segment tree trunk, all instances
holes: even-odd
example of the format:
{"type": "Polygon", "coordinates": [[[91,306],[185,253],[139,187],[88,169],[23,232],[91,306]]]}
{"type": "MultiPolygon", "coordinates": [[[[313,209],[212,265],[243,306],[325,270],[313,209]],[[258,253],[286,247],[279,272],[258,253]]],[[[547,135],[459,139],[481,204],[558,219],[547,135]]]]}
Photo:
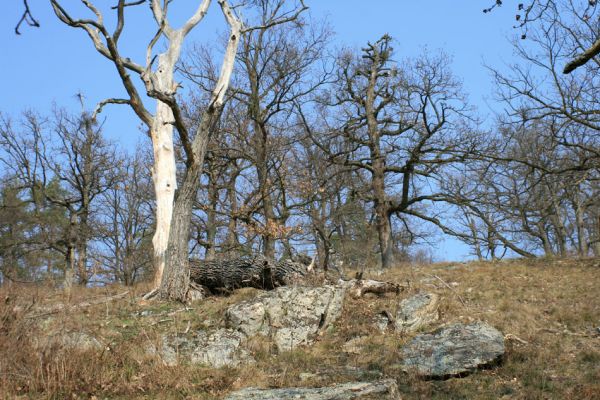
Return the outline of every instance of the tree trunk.
{"type": "Polygon", "coordinates": [[[382,161],[378,155],[380,153],[376,150],[373,165],[373,191],[375,199],[375,216],[381,255],[381,265],[384,269],[392,267],[394,263],[393,242],[391,220],[391,216],[388,203],[386,199],[384,175],[384,166],[382,161]]]}
{"type": "Polygon", "coordinates": [[[78,273],[78,282],[82,287],[86,287],[89,280],[87,269],[87,248],[86,244],[82,244],[78,249],[77,253],[78,253],[77,267],[78,273]]]}
{"type": "MultiPolygon", "coordinates": [[[[173,210],[171,224],[168,234],[164,269],[159,290],[159,296],[164,299],[170,299],[180,301],[186,301],[189,288],[190,275],[188,251],[192,210],[199,186],[208,140],[214,129],[223,109],[224,99],[231,77],[241,33],[242,24],[234,16],[227,2],[220,1],[219,3],[231,29],[229,40],[225,54],[219,79],[213,91],[210,104],[202,115],[200,122],[191,145],[191,150],[186,153],[187,159],[186,170],[182,186],[177,195],[173,210]]],[[[169,66],[174,67],[177,57],[172,56],[172,62],[169,66]]],[[[171,69],[170,74],[166,74],[172,81],[173,73],[171,69]]],[[[173,177],[175,177],[175,163],[173,162],[173,177]]],[[[174,155],[171,146],[170,155],[174,155]]],[[[177,56],[181,44],[177,49],[177,56]]],[[[168,113],[173,114],[169,108],[168,113]]]]}
{"type": "Polygon", "coordinates": [[[586,257],[589,252],[588,243],[588,239],[585,228],[584,212],[584,208],[582,204],[578,192],[576,195],[576,199],[573,203],[573,208],[575,212],[576,220],[576,225],[578,244],[578,251],[580,257],[586,257]]]}
{"type": "Polygon", "coordinates": [[[471,232],[471,235],[473,239],[473,243],[472,246],[479,261],[483,261],[484,259],[483,254],[481,250],[481,244],[479,239],[478,232],[474,219],[472,218],[465,212],[465,217],[468,222],[468,226],[471,232]]]}
{"type": "MultiPolygon", "coordinates": [[[[171,108],[161,101],[157,101],[156,112],[150,131],[153,146],[154,162],[152,173],[156,199],[156,229],[152,240],[155,272],[154,287],[158,288],[161,284],[166,262],[166,255],[172,219],[175,192],[177,188],[176,171],[176,163],[173,138],[173,125],[174,117],[171,108]]],[[[159,56],[155,84],[159,90],[166,92],[173,90],[173,81],[174,65],[179,55],[179,46],[174,46],[159,56]]]]}
{"type": "Polygon", "coordinates": [[[216,213],[219,191],[218,193],[216,171],[209,171],[208,196],[209,207],[207,211],[207,230],[206,237],[207,235],[206,244],[206,259],[214,259],[216,254],[217,217],[216,213]]]}
{"type": "Polygon", "coordinates": [[[67,235],[66,243],[65,260],[66,264],[65,267],[64,286],[67,291],[70,291],[72,286],[74,282],[74,278],[76,269],[76,247],[77,239],[76,235],[77,227],[77,218],[75,213],[71,210],[69,218],[69,225],[67,235]]]}
{"type": "Polygon", "coordinates": [[[77,262],[78,280],[79,285],[86,287],[89,280],[87,268],[87,263],[88,259],[87,250],[88,239],[90,230],[88,224],[88,215],[85,209],[89,209],[89,200],[84,203],[84,210],[79,217],[79,236],[77,239],[77,254],[78,258],[77,262]]]}
{"type": "Polygon", "coordinates": [[[236,215],[238,211],[237,202],[236,192],[235,187],[236,180],[234,177],[230,182],[230,184],[227,190],[227,194],[231,209],[231,213],[227,229],[227,252],[235,254],[238,254],[239,249],[240,245],[237,230],[237,222],[236,215]]]}
{"type": "Polygon", "coordinates": [[[258,254],[257,256],[240,258],[229,260],[194,260],[190,262],[190,280],[212,291],[227,291],[243,287],[252,287],[269,290],[282,286],[292,284],[300,281],[309,274],[308,265],[288,260],[276,262],[258,254]]]}
{"type": "Polygon", "coordinates": [[[256,166],[262,205],[263,215],[265,222],[265,230],[263,234],[263,253],[266,258],[275,258],[275,241],[274,232],[275,216],[271,196],[271,186],[268,174],[268,132],[256,122],[255,126],[257,161],[257,166],[256,166]]]}
{"type": "MultiPolygon", "coordinates": [[[[189,242],[192,211],[194,202],[200,183],[200,177],[202,169],[202,163],[195,163],[186,169],[185,176],[181,187],[178,191],[175,201],[167,251],[166,262],[167,267],[164,271],[160,288],[160,297],[164,299],[168,299],[180,301],[185,301],[189,287],[189,242]]],[[[205,149],[208,138],[203,138],[204,147],[205,149]]]]}
{"type": "Polygon", "coordinates": [[[156,229],[152,240],[154,256],[155,277],[154,284],[156,288],[160,285],[166,262],[166,254],[169,238],[173,209],[173,203],[176,186],[176,174],[175,155],[173,147],[173,126],[167,121],[172,121],[172,112],[166,104],[158,101],[156,115],[151,133],[154,151],[154,165],[152,173],[156,199],[156,229]]]}
{"type": "Polygon", "coordinates": [[[187,164],[184,178],[181,187],[178,191],[175,201],[166,255],[166,266],[159,290],[160,298],[186,302],[190,279],[189,260],[189,245],[192,210],[200,184],[200,179],[209,138],[222,111],[221,107],[217,109],[210,107],[203,115],[201,124],[192,143],[192,154],[187,155],[193,160],[187,164]]]}
{"type": "Polygon", "coordinates": [[[391,225],[390,216],[386,214],[382,216],[378,213],[377,218],[376,216],[377,222],[378,236],[380,244],[382,269],[391,268],[394,264],[393,244],[392,235],[392,230],[391,225]]]}

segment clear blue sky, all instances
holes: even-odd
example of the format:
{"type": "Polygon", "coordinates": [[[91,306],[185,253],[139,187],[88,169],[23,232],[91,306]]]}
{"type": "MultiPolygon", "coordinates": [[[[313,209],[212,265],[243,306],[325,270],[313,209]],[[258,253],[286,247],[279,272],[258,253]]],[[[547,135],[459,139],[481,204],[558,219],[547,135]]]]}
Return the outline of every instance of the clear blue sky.
{"type": "MultiPolygon", "coordinates": [[[[491,79],[483,64],[501,66],[512,59],[512,49],[507,39],[520,33],[512,28],[516,6],[510,2],[491,13],[483,14],[481,9],[492,4],[493,0],[423,0],[419,1],[397,0],[305,0],[315,19],[327,18],[336,34],[335,46],[359,47],[388,33],[397,41],[396,50],[398,57],[416,55],[424,48],[444,50],[453,57],[453,71],[463,82],[472,104],[476,105],[483,116],[489,115],[493,90],[491,79]]],[[[54,15],[47,1],[31,1],[33,13],[43,26],[39,29],[23,27],[21,36],[15,36],[13,29],[20,16],[20,1],[11,1],[11,7],[5,7],[0,17],[0,88],[0,111],[15,116],[26,108],[48,112],[53,104],[79,111],[79,104],[74,94],[80,92],[85,93],[87,108],[93,108],[98,101],[108,97],[117,97],[124,92],[111,63],[98,54],[83,31],[64,26],[54,15]]],[[[148,9],[144,8],[129,20],[121,40],[124,54],[142,63],[146,44],[154,33],[154,25],[148,9]]],[[[133,113],[125,106],[110,106],[110,116],[105,125],[106,134],[125,148],[130,148],[144,139],[138,128],[140,124],[133,113]]],[[[206,20],[194,33],[190,39],[198,41],[213,41],[224,27],[215,1],[206,20]]],[[[453,240],[448,240],[435,251],[437,259],[462,259],[468,251],[465,247],[453,240]]],[[[89,16],[74,0],[63,0],[65,7],[73,10],[73,16],[89,16]]],[[[175,16],[181,21],[191,10],[182,6],[175,16]]],[[[198,1],[180,0],[173,3],[195,5],[198,1]]],[[[97,4],[105,4],[107,0],[97,0],[97,4]]]]}

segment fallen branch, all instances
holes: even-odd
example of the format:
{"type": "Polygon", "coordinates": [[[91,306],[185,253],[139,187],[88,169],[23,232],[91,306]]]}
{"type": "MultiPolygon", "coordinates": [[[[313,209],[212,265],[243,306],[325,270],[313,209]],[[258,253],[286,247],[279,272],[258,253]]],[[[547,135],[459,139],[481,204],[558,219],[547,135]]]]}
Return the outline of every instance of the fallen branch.
{"type": "Polygon", "coordinates": [[[462,297],[455,291],[453,287],[436,275],[432,275],[426,274],[438,280],[442,283],[442,284],[453,292],[457,297],[462,304],[467,308],[468,308],[468,306],[462,297]]]}
{"type": "Polygon", "coordinates": [[[530,344],[526,341],[520,338],[515,335],[511,334],[506,334],[504,337],[505,340],[514,341],[515,341],[523,345],[527,345],[530,344]]]}
{"type": "Polygon", "coordinates": [[[343,285],[347,287],[351,296],[354,298],[359,298],[369,293],[371,293],[380,296],[389,293],[399,294],[405,288],[400,285],[395,283],[372,280],[353,279],[349,281],[344,281],[343,285]]]}
{"type": "Polygon", "coordinates": [[[43,309],[38,309],[38,314],[28,315],[24,318],[33,319],[42,317],[58,313],[62,311],[70,311],[90,307],[96,305],[104,304],[119,299],[126,297],[129,293],[129,290],[124,292],[116,295],[106,297],[99,299],[82,302],[75,305],[71,305],[59,304],[43,309]]]}

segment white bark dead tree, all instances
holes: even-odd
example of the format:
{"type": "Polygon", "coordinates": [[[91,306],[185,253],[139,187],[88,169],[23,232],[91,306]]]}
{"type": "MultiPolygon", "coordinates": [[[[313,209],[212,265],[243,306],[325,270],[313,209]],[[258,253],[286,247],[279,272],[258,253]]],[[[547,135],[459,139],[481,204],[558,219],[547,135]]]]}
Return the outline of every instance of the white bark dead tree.
{"type": "MultiPolygon", "coordinates": [[[[203,113],[193,136],[188,133],[176,94],[180,85],[174,79],[175,67],[180,58],[182,46],[186,37],[204,18],[213,0],[202,0],[193,15],[178,29],[173,28],[168,19],[168,8],[170,1],[151,0],[150,5],[157,28],[157,32],[147,45],[145,66],[136,63],[129,58],[121,55],[118,44],[125,24],[125,8],[147,3],[143,1],[128,2],[120,0],[114,8],[117,13],[117,23],[112,33],[107,29],[102,12],[88,0],[80,0],[94,15],[96,19],[73,19],[58,0],[50,0],[55,13],[62,22],[72,27],[83,29],[89,36],[98,52],[112,61],[127,93],[128,98],[109,98],[99,103],[94,113],[95,118],[106,104],[128,104],[148,128],[154,151],[153,177],[156,199],[156,230],[153,238],[155,274],[153,294],[160,290],[161,297],[185,301],[189,282],[188,243],[192,204],[198,188],[208,139],[220,116],[231,77],[240,37],[246,31],[257,28],[244,29],[242,23],[227,0],[217,0],[230,31],[219,77],[210,97],[210,102],[203,113]],[[173,126],[177,130],[186,158],[186,168],[181,189],[177,190],[175,153],[173,137],[173,126]],[[144,103],[130,76],[131,71],[137,74],[143,82],[148,96],[156,100],[156,111],[153,116],[144,103]],[[161,39],[166,49],[161,53],[155,54],[154,49],[161,39]],[[173,226],[177,231],[172,236],[173,226]]],[[[273,21],[273,25],[295,20],[307,8],[301,0],[299,5],[273,21]]]]}
{"type": "MultiPolygon", "coordinates": [[[[175,153],[172,127],[176,127],[183,143],[190,144],[178,103],[175,96],[179,85],[174,78],[175,66],[180,58],[182,46],[187,35],[200,23],[207,13],[212,0],[203,0],[194,13],[183,26],[177,29],[173,28],[167,18],[167,10],[169,2],[151,1],[151,9],[158,31],[147,46],[145,67],[136,63],[129,58],[121,55],[118,43],[125,24],[125,8],[131,5],[122,0],[117,4],[117,22],[115,30],[110,33],[104,23],[104,18],[100,10],[87,0],[82,0],[83,4],[95,15],[96,19],[74,19],[57,0],[51,0],[54,11],[60,20],[69,26],[85,30],[98,52],[113,62],[129,97],[121,99],[111,98],[100,102],[96,108],[95,115],[101,112],[103,107],[108,104],[128,104],[149,129],[149,135],[152,141],[154,157],[153,176],[156,199],[156,230],[153,238],[155,274],[154,287],[158,288],[161,282],[165,266],[175,195],[177,187],[175,153]],[[156,111],[153,116],[144,103],[131,78],[130,72],[136,73],[143,82],[148,96],[157,100],[156,111]],[[154,46],[163,38],[166,48],[162,53],[154,54],[154,46]]],[[[226,0],[219,0],[218,2],[235,39],[233,43],[229,44],[223,62],[221,77],[214,91],[213,103],[216,107],[221,103],[228,84],[242,26],[226,0]]],[[[195,152],[191,149],[185,149],[188,158],[195,152]]]]}

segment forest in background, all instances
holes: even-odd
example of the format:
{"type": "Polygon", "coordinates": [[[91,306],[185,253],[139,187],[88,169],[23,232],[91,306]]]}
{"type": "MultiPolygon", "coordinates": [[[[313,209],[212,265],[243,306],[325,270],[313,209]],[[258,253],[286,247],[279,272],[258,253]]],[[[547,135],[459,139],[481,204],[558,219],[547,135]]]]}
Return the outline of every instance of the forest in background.
{"type": "MultiPolygon", "coordinates": [[[[270,258],[292,258],[303,252],[316,256],[321,268],[392,266],[403,261],[430,261],[429,247],[446,234],[467,243],[475,258],[600,255],[599,145],[598,58],[594,58],[568,75],[563,73],[564,65],[597,41],[599,25],[595,2],[535,2],[539,12],[527,26],[526,40],[515,41],[516,61],[509,67],[489,66],[499,106],[494,125],[485,127],[461,85],[461,78],[453,74],[449,55],[433,50],[409,60],[394,52],[395,41],[388,36],[365,42],[365,48],[333,51],[331,28],[302,14],[290,21],[271,23],[286,2],[277,0],[258,0],[256,28],[242,35],[220,118],[214,119],[192,212],[189,254],[201,258],[232,258],[259,252],[270,258]]],[[[0,160],[3,166],[0,193],[0,282],[54,280],[59,284],[75,279],[82,285],[120,282],[128,285],[153,276],[152,243],[156,223],[150,148],[143,145],[128,154],[103,137],[102,120],[110,110],[91,109],[82,99],[80,112],[67,111],[57,106],[50,116],[30,110],[20,115],[0,114],[0,160]]],[[[180,184],[188,174],[188,146],[194,141],[180,133],[195,132],[211,104],[211,93],[219,81],[219,48],[198,44],[177,63],[177,76],[190,91],[178,99],[181,113],[175,124],[180,134],[175,154],[180,184]]]]}

